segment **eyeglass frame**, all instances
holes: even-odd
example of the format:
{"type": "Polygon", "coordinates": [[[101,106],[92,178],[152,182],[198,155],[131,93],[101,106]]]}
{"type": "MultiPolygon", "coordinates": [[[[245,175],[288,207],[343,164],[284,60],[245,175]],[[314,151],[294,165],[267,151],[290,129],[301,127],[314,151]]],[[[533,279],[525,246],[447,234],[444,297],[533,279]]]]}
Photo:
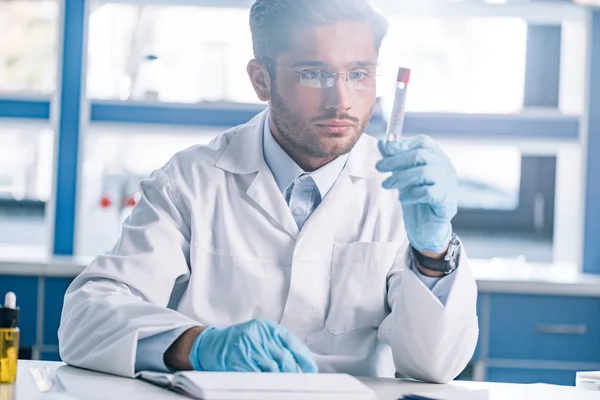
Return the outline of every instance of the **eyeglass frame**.
{"type": "MultiPolygon", "coordinates": [[[[344,77],[345,84],[351,89],[359,91],[363,91],[376,88],[377,77],[383,75],[378,67],[374,67],[375,75],[373,81],[373,86],[363,87],[364,88],[352,87],[349,82],[350,81],[349,74],[357,71],[338,72],[325,68],[316,67],[310,68],[305,68],[301,70],[295,70],[288,66],[277,62],[270,58],[264,57],[259,60],[264,64],[269,63],[273,64],[293,73],[298,74],[300,83],[302,86],[320,90],[333,88],[339,76],[344,77]],[[326,72],[327,74],[325,87],[319,87],[307,85],[302,83],[301,74],[307,71],[317,71],[326,72]]],[[[315,78],[313,79],[323,81],[323,78],[315,78]]],[[[366,70],[370,70],[366,67],[358,67],[366,70]]]]}

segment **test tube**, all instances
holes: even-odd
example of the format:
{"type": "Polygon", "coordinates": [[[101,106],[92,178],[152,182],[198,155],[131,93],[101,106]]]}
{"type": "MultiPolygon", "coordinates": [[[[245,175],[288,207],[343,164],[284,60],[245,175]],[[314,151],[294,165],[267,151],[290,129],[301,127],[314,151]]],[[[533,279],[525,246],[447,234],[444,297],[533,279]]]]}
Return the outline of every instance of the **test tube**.
{"type": "Polygon", "coordinates": [[[402,135],[405,113],[405,105],[406,95],[410,78],[411,69],[400,67],[398,71],[395,97],[393,106],[386,133],[386,141],[398,141],[402,135]]]}

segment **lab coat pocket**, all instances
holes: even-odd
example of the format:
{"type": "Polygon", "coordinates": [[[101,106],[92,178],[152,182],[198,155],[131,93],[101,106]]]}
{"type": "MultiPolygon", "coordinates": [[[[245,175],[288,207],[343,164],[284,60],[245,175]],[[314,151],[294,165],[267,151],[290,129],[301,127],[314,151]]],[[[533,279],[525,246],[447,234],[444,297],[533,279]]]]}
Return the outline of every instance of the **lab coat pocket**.
{"type": "Polygon", "coordinates": [[[285,280],[287,268],[283,265],[253,260],[251,256],[243,257],[229,254],[241,254],[230,249],[205,249],[195,245],[192,249],[192,272],[187,292],[186,303],[191,309],[190,314],[198,316],[204,324],[219,326],[227,326],[257,318],[264,318],[278,321],[283,313],[285,280]]]}
{"type": "Polygon", "coordinates": [[[339,243],[334,243],[331,277],[331,287],[329,311],[326,320],[326,327],[332,333],[338,335],[363,327],[378,327],[389,312],[386,299],[387,291],[386,285],[387,275],[393,264],[400,247],[397,243],[381,242],[354,242],[345,244],[339,243]]]}

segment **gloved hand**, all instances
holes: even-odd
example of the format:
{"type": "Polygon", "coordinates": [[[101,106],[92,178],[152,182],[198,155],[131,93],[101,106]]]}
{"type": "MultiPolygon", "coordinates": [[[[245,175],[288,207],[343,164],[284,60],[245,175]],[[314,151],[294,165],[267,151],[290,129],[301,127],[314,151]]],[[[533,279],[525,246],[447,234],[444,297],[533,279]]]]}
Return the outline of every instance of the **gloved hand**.
{"type": "Polygon", "coordinates": [[[406,231],[411,245],[418,251],[428,251],[438,253],[445,252],[452,235],[451,219],[457,214],[458,192],[458,180],[456,171],[448,157],[430,137],[423,135],[392,142],[380,141],[378,147],[384,159],[376,163],[376,168],[381,172],[389,172],[393,174],[383,182],[383,187],[387,189],[395,189],[399,191],[406,231]]]}
{"type": "Polygon", "coordinates": [[[309,349],[288,331],[272,321],[258,319],[224,328],[209,327],[202,331],[195,341],[190,353],[189,360],[194,370],[205,371],[281,372],[298,372],[298,366],[305,373],[317,373],[318,369],[311,356],[309,349]]]}

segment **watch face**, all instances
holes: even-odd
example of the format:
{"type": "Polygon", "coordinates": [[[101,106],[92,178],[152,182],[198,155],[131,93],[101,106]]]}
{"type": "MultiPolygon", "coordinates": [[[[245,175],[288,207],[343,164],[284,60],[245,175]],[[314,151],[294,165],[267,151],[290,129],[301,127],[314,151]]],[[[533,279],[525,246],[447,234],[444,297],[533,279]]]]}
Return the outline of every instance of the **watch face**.
{"type": "Polygon", "coordinates": [[[460,257],[461,243],[457,236],[454,233],[452,243],[453,241],[453,253],[452,253],[450,261],[449,260],[451,270],[450,271],[450,272],[454,270],[458,265],[459,259],[460,257]]]}
{"type": "Polygon", "coordinates": [[[457,253],[459,252],[459,248],[461,243],[456,234],[453,234],[451,240],[450,240],[448,249],[445,258],[448,261],[453,258],[456,258],[457,253]]]}

